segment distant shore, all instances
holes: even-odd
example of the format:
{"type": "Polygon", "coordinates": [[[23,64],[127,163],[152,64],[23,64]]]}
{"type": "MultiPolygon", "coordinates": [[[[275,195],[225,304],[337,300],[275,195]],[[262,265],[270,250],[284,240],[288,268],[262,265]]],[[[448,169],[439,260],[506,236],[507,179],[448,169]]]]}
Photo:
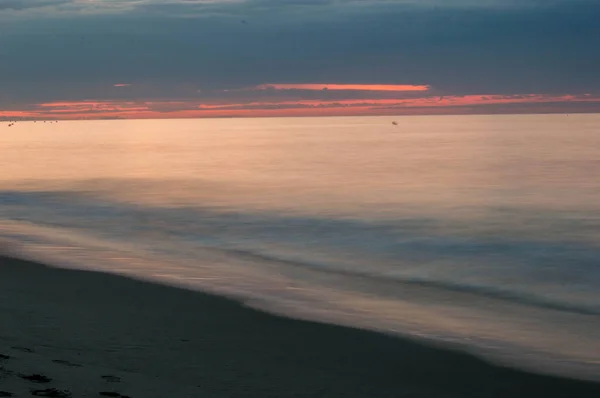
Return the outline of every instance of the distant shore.
{"type": "Polygon", "coordinates": [[[0,396],[42,396],[52,390],[77,397],[115,396],[120,397],[426,397],[600,397],[600,384],[533,374],[493,365],[469,355],[367,331],[283,318],[247,308],[234,301],[206,294],[134,280],[120,276],[92,272],[58,269],[27,261],[0,256],[0,396]]]}
{"type": "Polygon", "coordinates": [[[143,117],[141,116],[130,117],[118,116],[100,117],[96,116],[72,118],[66,117],[57,119],[56,114],[34,117],[25,118],[21,117],[0,117],[0,123],[33,121],[38,122],[91,121],[99,121],[106,120],[110,121],[127,120],[158,120],[205,119],[242,119],[299,118],[362,117],[398,117],[415,116],[419,117],[430,116],[499,116],[522,115],[572,115],[600,114],[600,108],[584,109],[562,109],[542,111],[537,111],[527,108],[520,108],[523,104],[516,104],[520,106],[506,110],[499,110],[483,109],[481,110],[470,108],[463,110],[458,107],[449,106],[447,111],[433,110],[429,108],[424,108],[426,112],[420,112],[422,108],[407,108],[407,110],[395,110],[392,112],[387,112],[368,114],[348,114],[342,113],[320,114],[280,115],[282,114],[272,113],[253,115],[246,114],[240,115],[223,115],[209,116],[205,115],[181,116],[161,116],[157,114],[143,117]]]}

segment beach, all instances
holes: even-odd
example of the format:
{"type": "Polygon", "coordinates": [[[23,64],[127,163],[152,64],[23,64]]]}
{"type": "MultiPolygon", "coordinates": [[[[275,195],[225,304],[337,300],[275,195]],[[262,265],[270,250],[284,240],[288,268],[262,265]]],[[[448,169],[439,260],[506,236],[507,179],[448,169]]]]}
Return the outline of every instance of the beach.
{"type": "Polygon", "coordinates": [[[60,269],[22,260],[4,257],[0,259],[0,389],[5,396],[59,396],[59,391],[67,391],[74,397],[118,396],[127,397],[469,397],[600,397],[600,384],[533,374],[492,365],[470,355],[368,331],[283,318],[248,308],[234,301],[198,292],[134,280],[126,277],[95,272],[60,269]]]}
{"type": "Polygon", "coordinates": [[[2,163],[0,173],[0,295],[0,396],[65,396],[103,396],[126,397],[506,397],[598,397],[600,377],[600,245],[600,189],[598,179],[599,115],[509,116],[418,116],[402,119],[402,133],[385,117],[100,121],[75,121],[56,124],[20,122],[0,140],[2,163]]]}

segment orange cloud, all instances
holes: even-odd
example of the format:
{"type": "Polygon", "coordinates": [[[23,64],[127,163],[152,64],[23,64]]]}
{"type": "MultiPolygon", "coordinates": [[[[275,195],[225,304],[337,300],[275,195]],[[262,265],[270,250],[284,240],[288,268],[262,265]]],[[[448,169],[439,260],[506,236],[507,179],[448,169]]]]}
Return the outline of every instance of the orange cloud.
{"type": "Polygon", "coordinates": [[[117,84],[112,85],[115,87],[127,87],[131,86],[131,84],[125,83],[119,83],[117,84]]]}
{"type": "Polygon", "coordinates": [[[254,87],[254,89],[261,90],[273,89],[278,90],[332,90],[355,91],[381,91],[404,92],[421,92],[430,90],[430,86],[424,85],[397,85],[349,84],[264,84],[254,87]]]}
{"type": "Polygon", "coordinates": [[[507,96],[499,95],[434,96],[395,99],[391,98],[371,99],[294,99],[259,101],[214,101],[209,102],[196,100],[159,101],[64,101],[45,103],[30,106],[26,109],[4,111],[0,110],[0,119],[54,119],[139,118],[182,118],[227,117],[296,116],[373,115],[482,113],[565,112],[578,112],[600,112],[600,97],[588,94],[582,95],[558,95],[524,94],[507,96]]]}
{"type": "Polygon", "coordinates": [[[47,108],[71,108],[76,107],[91,108],[105,105],[111,102],[107,101],[56,101],[58,102],[42,103],[37,105],[38,107],[47,108]]]}
{"type": "Polygon", "coordinates": [[[199,109],[228,109],[280,107],[310,107],[317,108],[340,107],[374,107],[389,106],[410,108],[415,107],[441,107],[475,105],[509,104],[524,103],[551,103],[574,102],[599,102],[600,98],[584,96],[576,97],[571,95],[553,96],[533,94],[514,96],[489,96],[479,95],[457,96],[443,96],[403,99],[373,99],[307,100],[261,101],[248,102],[239,104],[232,103],[220,104],[200,104],[199,109]]]}

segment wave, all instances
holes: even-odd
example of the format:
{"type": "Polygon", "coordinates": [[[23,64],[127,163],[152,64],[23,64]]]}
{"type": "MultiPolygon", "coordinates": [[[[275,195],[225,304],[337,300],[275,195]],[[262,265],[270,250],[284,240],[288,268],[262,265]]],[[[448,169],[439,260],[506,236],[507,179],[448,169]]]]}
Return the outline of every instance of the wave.
{"type": "MultiPolygon", "coordinates": [[[[494,360],[512,362],[521,368],[528,361],[542,361],[545,365],[531,364],[534,369],[550,367],[559,373],[593,374],[594,353],[579,352],[580,339],[596,336],[598,308],[593,301],[568,302],[569,296],[560,295],[553,300],[533,292],[504,289],[502,285],[476,284],[480,279],[447,279],[439,267],[424,265],[419,274],[411,273],[410,264],[404,269],[397,253],[423,252],[486,253],[501,247],[512,253],[528,253],[526,241],[514,250],[509,242],[480,242],[454,237],[398,237],[398,226],[358,220],[325,220],[316,218],[218,212],[211,209],[158,209],[112,203],[80,202],[69,200],[55,206],[56,197],[49,195],[38,201],[28,198],[27,211],[21,212],[2,207],[0,235],[13,251],[23,249],[21,254],[32,255],[34,259],[62,266],[116,273],[226,295],[258,308],[286,315],[442,341],[466,350],[474,350],[494,360]],[[372,254],[359,250],[361,237],[364,245],[379,250],[394,248],[393,263],[379,264],[372,254]],[[544,333],[568,334],[570,343],[559,349],[552,339],[545,340],[544,333]],[[528,329],[527,319],[535,319],[534,333],[525,340],[519,333],[528,329]],[[337,256],[339,248],[351,251],[352,261],[337,256]],[[499,329],[493,336],[489,335],[490,324],[499,329]],[[441,321],[436,317],[448,317],[450,328],[441,321]],[[310,241],[315,250],[297,244],[310,241]],[[204,223],[199,229],[186,224],[204,223]],[[387,307],[393,312],[376,312],[387,307]],[[591,322],[596,325],[580,327],[591,322]]],[[[575,248],[569,249],[594,257],[594,247],[583,246],[575,248]]],[[[567,250],[567,246],[546,243],[552,253],[567,250]]],[[[419,232],[422,236],[434,222],[420,222],[419,232]]],[[[536,252],[547,246],[534,242],[529,249],[536,252]]],[[[460,271],[459,263],[453,261],[447,264],[460,271]]],[[[477,272],[487,272],[495,269],[483,267],[477,272]]]]}
{"type": "Polygon", "coordinates": [[[548,300],[534,295],[522,294],[509,290],[495,289],[489,286],[483,286],[455,283],[451,283],[433,280],[385,275],[355,270],[344,270],[326,265],[283,258],[263,253],[240,249],[236,249],[212,246],[204,247],[223,251],[240,256],[250,258],[255,261],[272,262],[280,265],[307,268],[322,273],[329,273],[349,277],[355,277],[382,282],[395,282],[401,284],[408,284],[434,288],[447,291],[467,293],[504,300],[526,305],[587,315],[600,315],[600,306],[592,306],[578,305],[557,301],[548,300]]]}
{"type": "Polygon", "coordinates": [[[23,223],[75,231],[79,233],[100,236],[108,241],[120,239],[148,246],[154,252],[176,257],[186,253],[187,260],[193,260],[195,248],[219,250],[230,254],[288,267],[307,268],[315,271],[378,281],[385,281],[433,287],[450,291],[463,292],[552,309],[587,314],[600,314],[600,266],[600,248],[581,242],[528,238],[512,239],[508,236],[484,237],[464,233],[464,225],[449,226],[448,221],[424,217],[398,218],[394,220],[345,219],[258,212],[225,211],[199,207],[162,208],[109,201],[75,192],[5,192],[0,192],[1,217],[23,223]],[[439,232],[443,223],[445,231],[439,232]],[[462,235],[453,232],[462,230],[462,235]]]}
{"type": "MultiPolygon", "coordinates": [[[[446,291],[468,293],[474,295],[504,300],[520,304],[587,315],[600,315],[600,306],[592,304],[564,302],[557,299],[553,300],[533,294],[529,294],[509,289],[502,289],[502,286],[481,285],[439,280],[435,280],[435,275],[430,279],[415,277],[395,275],[390,272],[372,272],[367,268],[362,270],[355,268],[349,269],[342,264],[336,264],[311,261],[305,259],[291,258],[262,251],[238,248],[221,243],[205,241],[203,242],[188,236],[188,241],[193,241],[199,249],[216,251],[257,262],[268,263],[282,267],[290,267],[308,269],[314,272],[354,278],[359,278],[370,281],[388,283],[397,283],[400,290],[404,284],[433,288],[446,291]]],[[[51,238],[33,234],[28,235],[23,233],[13,234],[3,231],[0,224],[0,235],[6,239],[16,240],[25,244],[51,244],[51,238]]],[[[52,223],[44,224],[40,222],[39,226],[51,228],[48,233],[50,235],[63,226],[52,223]]],[[[173,251],[154,247],[152,252],[173,255],[173,251]]],[[[81,229],[73,233],[83,236],[81,229]]],[[[186,240],[184,235],[178,238],[186,240]]],[[[422,248],[422,242],[416,246],[422,248]]],[[[458,250],[468,250],[463,247],[458,250]]]]}

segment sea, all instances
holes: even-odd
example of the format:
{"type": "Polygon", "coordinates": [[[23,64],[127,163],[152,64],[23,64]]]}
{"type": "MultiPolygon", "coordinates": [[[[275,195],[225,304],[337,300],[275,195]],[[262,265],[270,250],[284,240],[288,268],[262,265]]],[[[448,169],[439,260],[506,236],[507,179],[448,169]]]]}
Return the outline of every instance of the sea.
{"type": "Polygon", "coordinates": [[[600,381],[600,114],[565,115],[509,115],[136,120],[69,121],[0,123],[0,244],[6,252],[57,266],[107,272],[231,297],[248,306],[291,317],[379,331],[466,351],[486,360],[538,372],[600,381]]]}

